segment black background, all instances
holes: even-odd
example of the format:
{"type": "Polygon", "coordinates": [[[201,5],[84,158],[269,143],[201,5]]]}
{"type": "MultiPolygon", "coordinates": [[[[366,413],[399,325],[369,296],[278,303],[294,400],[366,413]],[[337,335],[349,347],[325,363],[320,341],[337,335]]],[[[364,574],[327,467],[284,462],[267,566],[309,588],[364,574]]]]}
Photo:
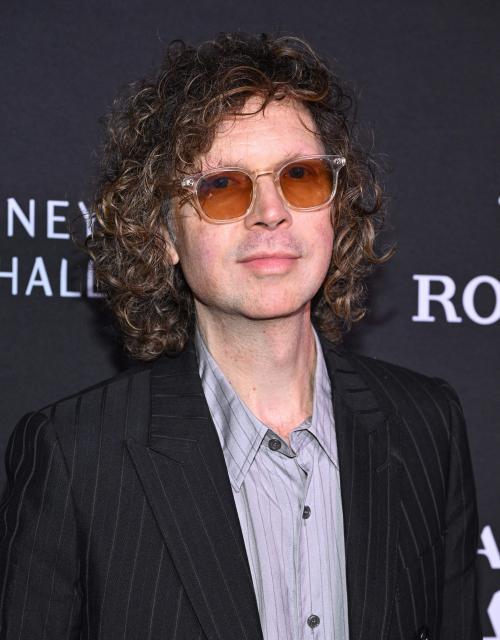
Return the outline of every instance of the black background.
{"type": "MultiPolygon", "coordinates": [[[[385,183],[390,215],[383,242],[398,241],[398,254],[370,280],[371,313],[347,340],[351,346],[362,352],[447,379],[459,392],[466,413],[478,494],[481,532],[488,525],[500,546],[499,484],[499,323],[477,324],[463,312],[462,291],[471,278],[485,274],[498,279],[498,246],[500,233],[499,116],[500,5],[494,2],[361,2],[278,0],[271,4],[260,0],[249,3],[192,1],[175,3],[159,1],[3,3],[1,14],[0,186],[0,271],[10,270],[13,255],[19,260],[18,295],[12,295],[10,279],[0,278],[2,426],[0,432],[0,455],[16,421],[24,414],[109,376],[126,364],[100,299],[60,297],[59,282],[61,258],[69,259],[69,288],[85,293],[85,261],[69,240],[47,239],[47,200],[69,201],[55,212],[68,220],[80,218],[79,200],[88,205],[102,138],[99,122],[120,87],[154,71],[171,39],[181,37],[194,45],[220,31],[241,30],[256,32],[277,30],[303,36],[354,86],[359,99],[359,117],[381,165],[386,169],[385,183]],[[431,302],[432,323],[415,322],[418,299],[414,274],[447,275],[456,283],[455,307],[462,323],[448,323],[441,304],[431,302]],[[8,235],[8,199],[13,197],[27,214],[29,199],[34,199],[36,232],[33,239],[15,219],[13,236],[8,235]],[[42,257],[54,295],[49,296],[37,285],[29,296],[25,293],[36,256],[42,257]]],[[[493,636],[494,628],[486,610],[495,592],[499,590],[499,573],[484,554],[479,559],[484,636],[493,636]]],[[[496,303],[493,287],[481,284],[475,296],[475,308],[482,317],[492,314],[496,303]]],[[[57,222],[56,232],[67,232],[65,222],[57,222]]]]}

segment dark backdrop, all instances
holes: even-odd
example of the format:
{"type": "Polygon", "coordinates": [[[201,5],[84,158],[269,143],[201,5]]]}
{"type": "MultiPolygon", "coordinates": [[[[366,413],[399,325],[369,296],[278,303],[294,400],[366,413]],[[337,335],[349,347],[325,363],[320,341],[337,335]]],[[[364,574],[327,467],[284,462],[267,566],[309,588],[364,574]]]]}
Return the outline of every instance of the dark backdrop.
{"type": "Polygon", "coordinates": [[[66,237],[68,219],[80,220],[87,209],[101,135],[98,122],[119,87],[151,72],[161,59],[166,43],[177,36],[196,43],[224,30],[268,31],[277,29],[302,35],[334,63],[339,74],[352,81],[360,98],[359,118],[374,135],[374,149],[387,171],[385,179],[390,215],[385,241],[398,240],[399,254],[370,281],[371,314],[348,340],[356,349],[448,380],[460,394],[468,421],[470,443],[478,491],[481,538],[479,563],[484,637],[500,638],[500,515],[498,507],[500,436],[498,428],[500,407],[498,366],[500,291],[498,262],[500,187],[498,170],[499,122],[500,5],[494,2],[364,2],[275,0],[273,4],[259,0],[250,3],[193,1],[43,2],[4,2],[1,12],[1,122],[0,285],[2,424],[0,431],[0,455],[16,421],[25,413],[109,376],[127,364],[114,337],[111,322],[94,293],[84,260],[66,237]]]}

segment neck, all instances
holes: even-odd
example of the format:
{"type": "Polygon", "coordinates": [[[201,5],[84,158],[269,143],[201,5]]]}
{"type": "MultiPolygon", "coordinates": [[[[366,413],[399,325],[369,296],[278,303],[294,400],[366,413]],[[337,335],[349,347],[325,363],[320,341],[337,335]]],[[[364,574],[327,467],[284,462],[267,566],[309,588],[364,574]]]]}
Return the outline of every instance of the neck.
{"type": "Polygon", "coordinates": [[[312,414],[314,393],[314,378],[316,358],[316,349],[309,307],[300,313],[289,317],[269,320],[251,320],[239,317],[216,317],[205,308],[197,305],[197,320],[198,328],[210,352],[226,377],[241,399],[255,416],[286,440],[291,430],[312,414]]]}

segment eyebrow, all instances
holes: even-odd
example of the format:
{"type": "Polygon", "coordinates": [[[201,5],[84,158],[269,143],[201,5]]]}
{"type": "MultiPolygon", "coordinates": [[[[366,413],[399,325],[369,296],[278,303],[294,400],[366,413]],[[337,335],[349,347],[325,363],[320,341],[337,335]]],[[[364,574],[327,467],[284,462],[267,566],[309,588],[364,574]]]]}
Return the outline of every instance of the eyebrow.
{"type": "MultiPolygon", "coordinates": [[[[210,163],[203,171],[227,167],[237,167],[250,170],[242,157],[234,162],[223,161],[220,159],[213,163],[210,163]]],[[[299,157],[314,155],[321,155],[321,152],[310,152],[301,151],[297,152],[290,152],[285,155],[280,161],[275,164],[275,166],[280,166],[299,157]]]]}

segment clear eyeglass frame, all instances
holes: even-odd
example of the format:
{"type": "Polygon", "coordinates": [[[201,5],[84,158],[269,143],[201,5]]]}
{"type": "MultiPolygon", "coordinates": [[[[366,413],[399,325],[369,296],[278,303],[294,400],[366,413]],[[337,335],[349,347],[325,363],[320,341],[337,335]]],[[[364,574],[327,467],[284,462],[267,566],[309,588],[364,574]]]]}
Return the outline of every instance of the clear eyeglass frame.
{"type": "Polygon", "coordinates": [[[197,213],[206,221],[213,224],[226,224],[240,221],[249,215],[255,203],[257,178],[264,175],[272,175],[275,186],[285,206],[293,210],[303,212],[316,211],[330,204],[334,199],[337,189],[339,172],[346,164],[346,159],[339,155],[317,154],[300,156],[288,160],[273,170],[251,172],[243,168],[234,166],[220,167],[181,178],[177,182],[181,189],[186,190],[192,194],[193,205],[197,213]],[[243,173],[249,177],[252,183],[252,199],[245,213],[238,217],[220,220],[209,217],[203,210],[198,198],[197,191],[200,181],[218,173],[236,171],[243,173]],[[281,189],[280,176],[283,170],[291,164],[310,159],[323,159],[329,162],[333,173],[332,192],[327,201],[309,208],[301,208],[291,205],[285,197],[281,189]]]}

